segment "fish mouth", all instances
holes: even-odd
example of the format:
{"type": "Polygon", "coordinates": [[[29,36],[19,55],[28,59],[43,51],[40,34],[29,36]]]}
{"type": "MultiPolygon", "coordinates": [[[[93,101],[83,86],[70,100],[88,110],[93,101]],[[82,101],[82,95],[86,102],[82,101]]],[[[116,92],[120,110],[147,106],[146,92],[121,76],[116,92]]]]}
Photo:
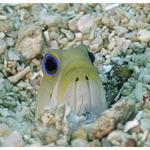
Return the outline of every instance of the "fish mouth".
{"type": "Polygon", "coordinates": [[[98,118],[100,115],[107,107],[105,96],[105,93],[100,79],[97,73],[92,70],[85,68],[79,68],[79,70],[73,70],[71,71],[67,74],[60,76],[53,90],[52,95],[50,102],[50,107],[55,109],[58,105],[62,104],[66,104],[70,106],[71,110],[77,114],[78,116],[82,116],[83,115],[88,117],[92,115],[93,116],[89,118],[98,118]]]}
{"type": "Polygon", "coordinates": [[[82,78],[79,78],[77,77],[68,88],[64,97],[64,101],[69,105],[76,114],[80,116],[83,115],[87,117],[88,118],[93,118],[94,120],[99,117],[101,112],[107,107],[105,103],[103,103],[103,102],[105,98],[102,87],[101,88],[100,84],[90,78],[90,77],[86,75],[82,78]]]}

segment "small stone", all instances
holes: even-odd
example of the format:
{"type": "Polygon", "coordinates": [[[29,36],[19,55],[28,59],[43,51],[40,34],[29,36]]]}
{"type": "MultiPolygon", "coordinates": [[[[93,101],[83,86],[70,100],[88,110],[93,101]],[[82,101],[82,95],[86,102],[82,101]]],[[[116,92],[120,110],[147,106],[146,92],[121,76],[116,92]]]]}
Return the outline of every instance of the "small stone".
{"type": "Polygon", "coordinates": [[[136,147],[137,144],[135,140],[131,138],[129,138],[127,142],[125,144],[126,147],[136,147]]]}
{"type": "Polygon", "coordinates": [[[70,30],[62,29],[61,28],[61,32],[64,33],[69,40],[73,40],[74,39],[74,35],[70,30]]]}
{"type": "Polygon", "coordinates": [[[89,15],[91,14],[87,14],[83,16],[78,20],[77,24],[77,28],[80,32],[84,33],[88,33],[90,30],[90,28],[94,26],[94,16],[89,15]]]}
{"type": "Polygon", "coordinates": [[[89,147],[88,141],[87,141],[84,139],[76,139],[72,141],[71,142],[71,146],[76,147],[89,147]]]}
{"type": "Polygon", "coordinates": [[[95,139],[96,140],[94,140],[91,142],[89,144],[90,147],[100,147],[101,145],[100,141],[95,139]]]}
{"type": "Polygon", "coordinates": [[[116,64],[118,65],[122,65],[124,61],[122,58],[118,57],[114,57],[110,59],[112,60],[111,61],[116,64]]]}
{"type": "Polygon", "coordinates": [[[9,52],[8,50],[8,59],[12,61],[14,60],[15,61],[20,60],[20,53],[19,52],[10,50],[9,52]]]}
{"type": "Polygon", "coordinates": [[[72,137],[74,139],[80,138],[81,139],[86,139],[87,138],[87,134],[85,130],[82,128],[77,129],[73,134],[72,137]]]}
{"type": "Polygon", "coordinates": [[[7,125],[3,123],[1,123],[0,126],[0,137],[4,137],[9,135],[11,132],[10,127],[7,125]]]}
{"type": "Polygon", "coordinates": [[[138,126],[139,126],[139,123],[137,119],[132,120],[134,121],[129,121],[125,124],[124,128],[124,132],[128,132],[129,130],[138,126]]]}
{"type": "Polygon", "coordinates": [[[36,56],[41,52],[42,48],[42,44],[43,40],[41,31],[38,26],[34,25],[28,25],[26,26],[20,30],[17,41],[16,46],[16,50],[22,53],[22,56],[26,58],[26,59],[30,59],[36,56]]]}
{"type": "Polygon", "coordinates": [[[50,40],[49,33],[50,32],[46,31],[44,33],[45,39],[47,43],[48,44],[50,40]]]}
{"type": "Polygon", "coordinates": [[[110,72],[112,68],[112,65],[104,65],[103,68],[105,72],[106,73],[110,72]]]}
{"type": "Polygon", "coordinates": [[[107,110],[104,112],[103,113],[101,117],[92,124],[92,127],[89,133],[88,134],[90,139],[100,139],[108,134],[114,129],[116,128],[118,122],[122,121],[122,122],[127,120],[132,113],[133,115],[134,109],[134,103],[131,102],[127,100],[123,100],[119,102],[115,104],[114,104],[112,108],[107,110]]]}
{"type": "Polygon", "coordinates": [[[7,32],[11,30],[11,26],[10,23],[9,23],[5,21],[1,21],[0,19],[0,32],[7,32]]]}
{"type": "Polygon", "coordinates": [[[129,40],[124,39],[126,38],[116,38],[116,41],[117,49],[121,50],[122,52],[126,52],[129,47],[129,46],[131,43],[131,41],[129,40]]]}
{"type": "Polygon", "coordinates": [[[50,33],[49,31],[49,36],[50,40],[57,40],[59,38],[59,34],[56,32],[55,31],[51,31],[50,33]]]}
{"type": "Polygon", "coordinates": [[[4,32],[0,32],[0,39],[4,39],[5,35],[5,33],[4,32]]]}
{"type": "Polygon", "coordinates": [[[40,18],[40,23],[44,25],[48,26],[49,30],[51,30],[51,27],[56,27],[60,25],[62,21],[62,17],[59,15],[42,15],[40,18]]]}
{"type": "Polygon", "coordinates": [[[131,136],[128,134],[123,132],[123,131],[116,130],[112,132],[108,135],[107,140],[112,144],[116,146],[124,146],[126,142],[131,136]]]}
{"type": "Polygon", "coordinates": [[[24,143],[22,138],[18,132],[15,131],[13,132],[8,136],[4,139],[3,144],[3,146],[12,147],[20,147],[24,146],[24,143]]]}
{"type": "Polygon", "coordinates": [[[141,41],[142,42],[146,42],[146,43],[150,41],[150,31],[146,29],[142,29],[138,31],[137,35],[137,39],[141,41]]]}
{"type": "Polygon", "coordinates": [[[139,101],[143,100],[143,83],[139,82],[136,84],[136,86],[134,90],[134,94],[137,101],[139,101]]]}
{"type": "Polygon", "coordinates": [[[150,75],[147,74],[143,76],[143,81],[146,83],[150,83],[150,75]]]}
{"type": "Polygon", "coordinates": [[[46,135],[46,140],[48,144],[55,143],[58,139],[58,131],[54,128],[50,128],[47,134],[46,135]]]}
{"type": "Polygon", "coordinates": [[[6,42],[8,46],[14,46],[15,42],[16,41],[12,38],[6,38],[6,42]]]}
{"type": "Polygon", "coordinates": [[[29,66],[27,67],[23,70],[12,76],[8,77],[8,79],[11,83],[15,84],[20,80],[28,73],[30,72],[30,67],[29,66]]]}
{"type": "Polygon", "coordinates": [[[79,19],[83,14],[83,12],[80,13],[75,17],[68,21],[68,25],[70,30],[73,31],[77,31],[77,23],[79,19]]]}
{"type": "Polygon", "coordinates": [[[116,44],[115,38],[112,38],[110,42],[107,47],[109,50],[113,50],[115,48],[116,44]]]}
{"type": "Polygon", "coordinates": [[[100,46],[96,43],[91,45],[90,46],[90,50],[94,52],[95,52],[99,51],[98,47],[100,46]]]}
{"type": "Polygon", "coordinates": [[[3,54],[7,47],[7,45],[5,41],[0,39],[0,55],[3,54]]]}
{"type": "Polygon", "coordinates": [[[150,132],[150,119],[144,118],[140,120],[141,128],[144,130],[142,131],[149,130],[150,132]]]}
{"type": "Polygon", "coordinates": [[[79,33],[75,33],[76,40],[79,41],[81,40],[83,36],[82,33],[78,32],[79,33]]]}
{"type": "Polygon", "coordinates": [[[6,84],[4,79],[2,78],[0,78],[0,90],[1,92],[4,88],[5,84],[6,84]]]}
{"type": "Polygon", "coordinates": [[[50,49],[58,49],[59,48],[58,43],[56,40],[52,40],[50,43],[50,49]]]}

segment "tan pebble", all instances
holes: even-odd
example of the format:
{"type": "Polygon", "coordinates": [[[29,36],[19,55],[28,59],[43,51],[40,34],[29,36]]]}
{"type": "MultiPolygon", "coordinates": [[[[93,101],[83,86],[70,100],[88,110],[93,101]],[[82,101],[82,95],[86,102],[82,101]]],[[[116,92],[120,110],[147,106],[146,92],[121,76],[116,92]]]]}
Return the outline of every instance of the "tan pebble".
{"type": "Polygon", "coordinates": [[[82,39],[83,36],[82,33],[78,32],[79,33],[75,33],[76,40],[78,40],[78,41],[82,39]]]}
{"type": "Polygon", "coordinates": [[[29,66],[27,67],[23,70],[14,75],[10,77],[8,77],[8,79],[11,83],[15,84],[16,83],[23,78],[26,74],[30,72],[30,67],[29,66]]]}
{"type": "Polygon", "coordinates": [[[0,20],[6,20],[7,17],[2,15],[0,15],[0,20]]]}
{"type": "Polygon", "coordinates": [[[100,51],[99,50],[98,48],[99,46],[97,43],[95,44],[90,45],[90,50],[92,50],[94,52],[100,51]]]}
{"type": "Polygon", "coordinates": [[[4,137],[9,135],[11,131],[9,127],[10,126],[5,125],[7,124],[2,123],[1,125],[0,123],[0,137],[4,137]]]}
{"type": "Polygon", "coordinates": [[[22,55],[25,59],[29,59],[33,58],[38,55],[41,51],[42,49],[43,39],[41,29],[36,25],[31,24],[24,26],[19,32],[18,37],[15,48],[16,48],[16,50],[22,53],[22,55]]]}
{"type": "Polygon", "coordinates": [[[58,131],[54,128],[50,128],[47,134],[46,135],[46,140],[48,144],[55,143],[58,139],[58,135],[59,137],[58,131]]]}
{"type": "Polygon", "coordinates": [[[77,129],[73,134],[72,137],[74,139],[80,138],[83,139],[85,139],[87,138],[87,134],[85,130],[82,128],[77,129]]]}
{"type": "Polygon", "coordinates": [[[136,147],[137,144],[135,140],[131,138],[129,139],[128,140],[125,144],[126,147],[136,147]]]}

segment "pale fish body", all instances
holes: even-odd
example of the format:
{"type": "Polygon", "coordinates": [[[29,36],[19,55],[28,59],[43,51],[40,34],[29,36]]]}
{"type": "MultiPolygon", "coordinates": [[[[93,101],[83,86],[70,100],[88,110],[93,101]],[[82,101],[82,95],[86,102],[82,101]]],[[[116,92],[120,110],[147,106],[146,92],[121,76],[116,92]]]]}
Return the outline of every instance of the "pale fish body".
{"type": "Polygon", "coordinates": [[[107,107],[103,86],[97,71],[94,67],[90,58],[89,53],[87,49],[83,44],[77,47],[64,50],[49,50],[42,62],[43,73],[43,77],[41,83],[37,96],[36,105],[36,118],[38,119],[43,112],[45,107],[49,106],[52,109],[61,104],[68,104],[74,112],[75,112],[79,115],[83,115],[87,113],[91,113],[95,114],[98,118],[99,116],[107,107]]]}

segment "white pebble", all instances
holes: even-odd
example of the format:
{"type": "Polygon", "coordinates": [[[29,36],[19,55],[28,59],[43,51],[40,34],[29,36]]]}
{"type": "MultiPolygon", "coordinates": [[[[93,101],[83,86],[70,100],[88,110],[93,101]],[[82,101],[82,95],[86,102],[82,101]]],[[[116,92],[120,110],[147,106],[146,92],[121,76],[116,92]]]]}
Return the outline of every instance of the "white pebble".
{"type": "Polygon", "coordinates": [[[137,39],[141,41],[142,42],[149,42],[150,40],[150,31],[146,29],[142,29],[138,31],[137,35],[137,39]]]}
{"type": "Polygon", "coordinates": [[[131,129],[138,126],[139,124],[138,120],[136,119],[132,120],[134,121],[129,121],[125,124],[124,128],[124,132],[127,132],[131,129]]]}

